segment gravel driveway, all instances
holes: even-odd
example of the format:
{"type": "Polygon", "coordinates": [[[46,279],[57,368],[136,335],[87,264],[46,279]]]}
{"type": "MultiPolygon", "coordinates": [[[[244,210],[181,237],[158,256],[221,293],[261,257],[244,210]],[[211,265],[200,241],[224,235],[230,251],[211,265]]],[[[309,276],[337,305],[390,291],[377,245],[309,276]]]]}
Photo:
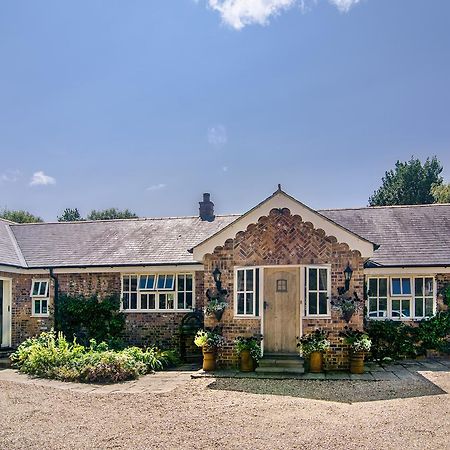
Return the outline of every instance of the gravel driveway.
{"type": "MultiPolygon", "coordinates": [[[[257,380],[237,380],[239,384],[231,385],[225,380],[198,379],[189,380],[169,393],[104,394],[75,392],[47,386],[39,386],[0,381],[0,448],[5,449],[128,449],[132,448],[145,449],[342,449],[449,449],[450,407],[450,396],[440,390],[425,396],[366,402],[361,400],[353,404],[310,399],[292,396],[292,386],[282,395],[271,395],[284,381],[266,380],[262,390],[250,383],[257,380]]],[[[327,382],[313,381],[311,385],[317,392],[336,389],[338,400],[353,390],[367,389],[369,399],[373,390],[379,390],[381,382],[327,382]]],[[[445,392],[450,392],[450,372],[431,372],[425,375],[445,392]]]]}

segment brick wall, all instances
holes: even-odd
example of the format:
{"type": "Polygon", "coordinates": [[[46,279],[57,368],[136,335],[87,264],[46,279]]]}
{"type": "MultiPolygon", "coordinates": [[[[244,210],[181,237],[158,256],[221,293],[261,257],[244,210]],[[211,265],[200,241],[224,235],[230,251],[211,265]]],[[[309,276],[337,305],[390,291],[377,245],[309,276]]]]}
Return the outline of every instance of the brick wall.
{"type": "MultiPolygon", "coordinates": [[[[249,336],[260,333],[260,318],[235,318],[233,293],[234,283],[234,266],[331,264],[332,297],[337,295],[337,288],[344,285],[344,270],[349,262],[353,270],[353,274],[349,292],[356,291],[359,297],[363,298],[364,279],[363,270],[363,259],[358,251],[352,251],[346,244],[338,243],[334,237],[325,235],[323,230],[314,229],[311,223],[303,221],[300,216],[291,214],[288,209],[273,209],[268,216],[261,217],[256,224],[249,225],[246,231],[239,232],[234,239],[228,239],[222,247],[217,247],[212,254],[207,254],[204,259],[205,273],[205,288],[213,288],[214,284],[211,272],[217,267],[221,270],[223,287],[231,293],[228,299],[229,306],[219,324],[213,317],[205,317],[205,326],[212,327],[220,324],[228,344],[221,353],[219,363],[225,366],[232,366],[238,362],[232,348],[232,342],[237,335],[249,336]]],[[[303,319],[304,333],[320,328],[329,330],[333,348],[327,360],[327,368],[345,369],[347,365],[347,350],[338,334],[346,324],[336,311],[332,311],[331,319],[303,319]]],[[[362,311],[352,319],[351,326],[362,329],[363,321],[362,311]]]]}

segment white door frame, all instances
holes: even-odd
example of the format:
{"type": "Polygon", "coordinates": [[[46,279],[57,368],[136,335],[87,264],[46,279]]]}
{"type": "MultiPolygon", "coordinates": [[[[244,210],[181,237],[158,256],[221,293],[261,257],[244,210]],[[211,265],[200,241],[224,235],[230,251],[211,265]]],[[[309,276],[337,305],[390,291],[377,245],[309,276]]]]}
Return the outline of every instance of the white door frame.
{"type": "Polygon", "coordinates": [[[3,281],[3,304],[2,319],[3,323],[2,330],[2,336],[1,347],[10,347],[12,338],[12,322],[11,318],[12,316],[11,312],[12,302],[12,279],[10,278],[0,277],[0,280],[3,281]]]}

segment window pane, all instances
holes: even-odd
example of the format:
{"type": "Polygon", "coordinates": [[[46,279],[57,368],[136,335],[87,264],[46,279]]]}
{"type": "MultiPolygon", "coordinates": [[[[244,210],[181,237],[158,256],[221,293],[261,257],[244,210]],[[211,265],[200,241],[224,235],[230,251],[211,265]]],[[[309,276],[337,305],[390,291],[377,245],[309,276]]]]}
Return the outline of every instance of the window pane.
{"type": "Polygon", "coordinates": [[[42,314],[47,314],[48,310],[47,312],[47,300],[41,300],[41,304],[42,314]]]}
{"type": "Polygon", "coordinates": [[[308,314],[313,315],[317,314],[317,293],[309,293],[308,313],[308,314]]]}
{"type": "Polygon", "coordinates": [[[253,291],[253,281],[254,271],[252,270],[246,270],[246,290],[249,291],[253,291]]]}
{"type": "Polygon", "coordinates": [[[167,295],[167,309],[174,309],[175,307],[175,295],[172,293],[168,294],[167,295]]]}
{"type": "Polygon", "coordinates": [[[414,291],[416,296],[420,297],[424,295],[423,292],[423,278],[416,278],[414,281],[415,286],[415,290],[414,291]]]}
{"type": "Polygon", "coordinates": [[[255,272],[255,289],[256,287],[255,296],[255,315],[258,316],[259,316],[259,300],[260,296],[259,292],[259,269],[256,269],[255,272]]]}
{"type": "Polygon", "coordinates": [[[137,293],[131,293],[130,296],[130,309],[137,309],[137,293]]]}
{"type": "Polygon", "coordinates": [[[392,281],[392,294],[397,295],[401,295],[400,279],[398,278],[393,278],[392,281]]]}
{"type": "Polygon", "coordinates": [[[166,278],[165,288],[169,290],[173,290],[174,288],[174,275],[167,275],[166,278]]]}
{"type": "Polygon", "coordinates": [[[142,294],[141,297],[141,309],[148,309],[148,294],[142,294]]]}
{"type": "Polygon", "coordinates": [[[237,297],[237,313],[240,314],[244,314],[244,295],[243,293],[239,293],[237,297]]]}
{"type": "Polygon", "coordinates": [[[184,291],[185,289],[185,276],[183,275],[179,275],[178,278],[178,291],[184,291]]]}
{"type": "Polygon", "coordinates": [[[381,278],[378,280],[379,284],[379,291],[378,295],[381,297],[387,297],[388,293],[388,282],[387,278],[381,278]]]}
{"type": "Polygon", "coordinates": [[[411,280],[408,278],[402,278],[402,291],[403,295],[410,295],[411,293],[411,280]]]}
{"type": "Polygon", "coordinates": [[[40,314],[40,300],[35,300],[34,303],[34,314],[40,314]]]}
{"type": "Polygon", "coordinates": [[[411,313],[410,308],[411,308],[410,301],[408,300],[402,300],[402,317],[410,317],[411,313]]]}
{"type": "Polygon", "coordinates": [[[136,292],[137,290],[137,276],[131,276],[131,284],[130,289],[132,292],[136,292]]]}
{"type": "Polygon", "coordinates": [[[165,283],[165,275],[159,275],[158,277],[158,281],[157,286],[158,290],[160,289],[164,289],[165,283]]]}
{"type": "Polygon", "coordinates": [[[125,309],[129,309],[129,295],[128,293],[124,293],[123,296],[123,308],[125,309]]]}
{"type": "Polygon", "coordinates": [[[237,273],[237,291],[243,291],[244,289],[244,270],[238,270],[237,273]]]}
{"type": "Polygon", "coordinates": [[[186,291],[192,291],[193,289],[193,279],[192,275],[186,275],[186,291]]]}
{"type": "Polygon", "coordinates": [[[33,287],[32,294],[33,296],[37,296],[39,292],[39,288],[40,284],[39,282],[34,282],[33,287]]]}
{"type": "Polygon", "coordinates": [[[166,309],[166,294],[159,294],[159,309],[166,309]]]}
{"type": "Polygon", "coordinates": [[[425,278],[425,294],[426,296],[430,296],[433,295],[433,278],[425,278]]]}
{"type": "Polygon", "coordinates": [[[252,293],[247,293],[246,296],[246,314],[253,314],[253,302],[254,294],[252,293]]]}
{"type": "Polygon", "coordinates": [[[378,310],[378,303],[376,298],[370,298],[369,301],[369,313],[372,312],[377,312],[378,310]]]}
{"type": "Polygon", "coordinates": [[[319,290],[327,290],[327,269],[320,269],[319,272],[319,290]]]}
{"type": "Polygon", "coordinates": [[[178,309],[184,309],[184,292],[179,292],[178,295],[178,300],[177,305],[178,309]]]}
{"type": "Polygon", "coordinates": [[[192,292],[187,292],[186,295],[186,309],[191,309],[193,304],[192,299],[193,295],[192,292]]]}
{"type": "Polygon", "coordinates": [[[380,298],[379,301],[379,312],[378,316],[381,317],[386,317],[387,315],[387,298],[380,298]]]}
{"type": "Polygon", "coordinates": [[[434,301],[433,298],[426,298],[425,301],[425,316],[427,317],[431,317],[433,314],[433,305],[434,301]]]}
{"type": "Polygon", "coordinates": [[[325,316],[328,312],[327,303],[328,302],[326,293],[320,293],[319,296],[319,314],[324,314],[325,316]]]}
{"type": "Polygon", "coordinates": [[[46,295],[47,287],[47,282],[44,282],[44,281],[40,283],[39,295],[41,296],[45,296],[46,295]]]}
{"type": "Polygon", "coordinates": [[[317,290],[317,269],[311,268],[309,270],[309,290],[317,290]]]}
{"type": "Polygon", "coordinates": [[[392,317],[396,317],[396,318],[400,317],[400,300],[392,300],[392,317]]]}
{"type": "Polygon", "coordinates": [[[139,287],[139,289],[145,289],[147,284],[147,277],[145,276],[140,276],[139,287]]]}
{"type": "Polygon", "coordinates": [[[415,316],[418,317],[423,317],[424,313],[423,304],[423,298],[416,298],[415,301],[415,316]]]}
{"type": "Polygon", "coordinates": [[[130,284],[130,280],[129,276],[125,276],[124,278],[123,276],[123,290],[125,291],[129,291],[130,284]]]}
{"type": "Polygon", "coordinates": [[[156,309],[156,294],[148,294],[149,304],[149,309],[156,309]]]}
{"type": "Polygon", "coordinates": [[[370,278],[372,279],[369,279],[368,294],[368,296],[372,297],[376,297],[378,294],[377,283],[378,285],[378,280],[374,278],[370,278]]]}

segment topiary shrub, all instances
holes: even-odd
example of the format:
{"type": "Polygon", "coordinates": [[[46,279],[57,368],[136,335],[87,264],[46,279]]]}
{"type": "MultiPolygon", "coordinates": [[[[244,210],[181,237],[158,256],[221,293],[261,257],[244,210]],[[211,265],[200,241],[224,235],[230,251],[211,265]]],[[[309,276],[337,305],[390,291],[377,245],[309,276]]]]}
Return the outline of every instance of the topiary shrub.
{"type": "Polygon", "coordinates": [[[76,337],[78,342],[88,347],[91,338],[98,342],[108,342],[111,347],[120,348],[124,346],[122,339],[123,332],[125,327],[125,316],[120,310],[120,297],[117,295],[111,295],[99,300],[98,294],[88,297],[81,295],[74,296],[65,294],[60,294],[56,311],[56,327],[58,331],[62,331],[65,336],[76,337]]]}

